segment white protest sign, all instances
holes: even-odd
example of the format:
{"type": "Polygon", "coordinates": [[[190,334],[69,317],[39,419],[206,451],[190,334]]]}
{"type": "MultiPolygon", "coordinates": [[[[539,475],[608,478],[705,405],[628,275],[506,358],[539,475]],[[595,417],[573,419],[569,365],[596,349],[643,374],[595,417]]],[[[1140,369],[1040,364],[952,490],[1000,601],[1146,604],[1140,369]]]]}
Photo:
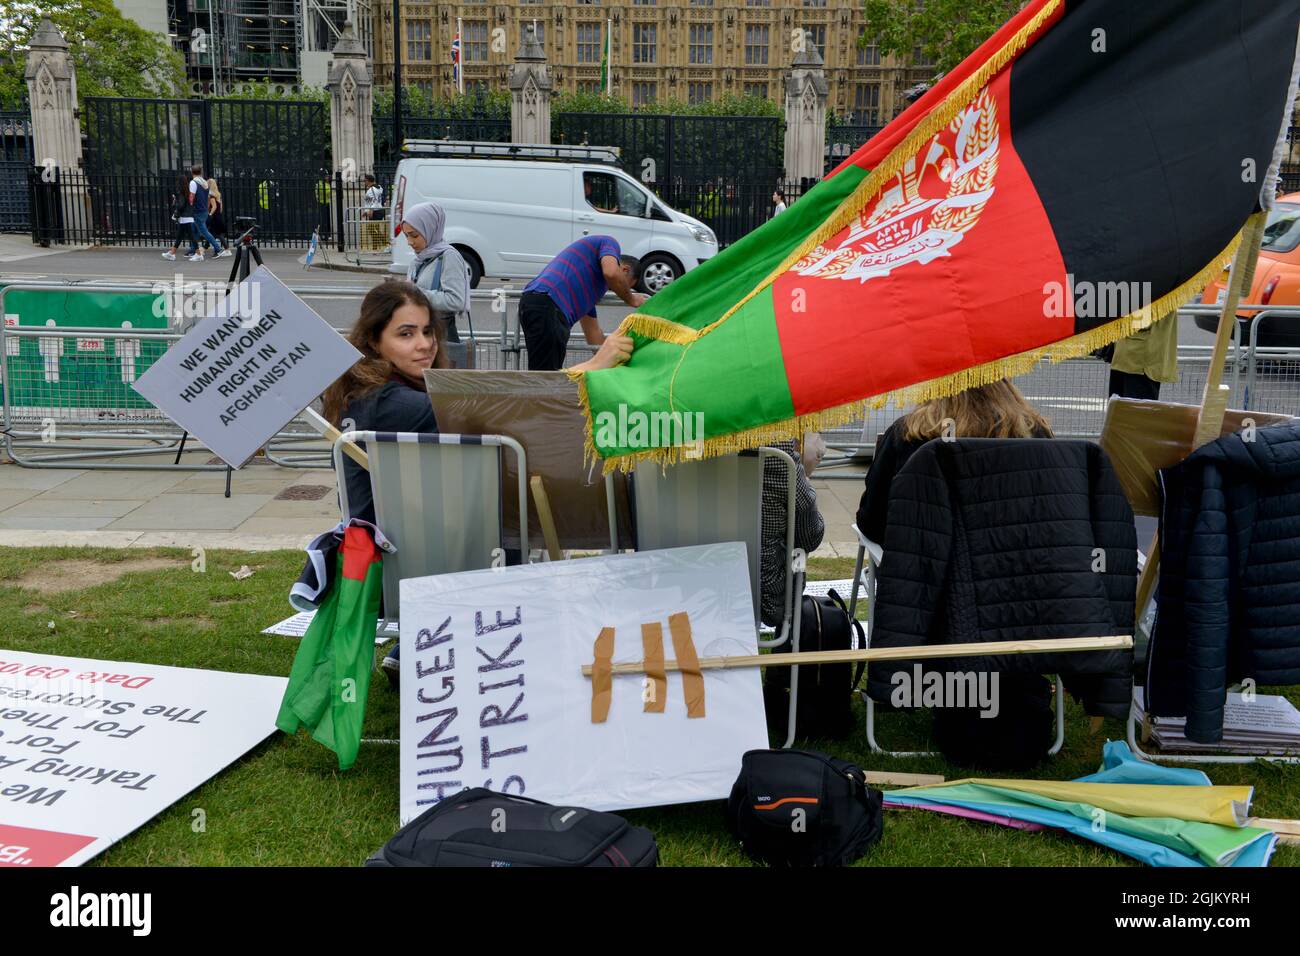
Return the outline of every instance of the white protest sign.
{"type": "Polygon", "coordinates": [[[274,723],[287,682],[285,678],[37,654],[0,649],[0,866],[79,865],[123,838],[277,731],[274,723]]]}
{"type": "Polygon", "coordinates": [[[233,467],[239,467],[362,355],[262,265],[219,302],[214,309],[133,383],[134,389],[200,440],[233,467]]]}
{"type": "Polygon", "coordinates": [[[699,716],[689,717],[686,678],[672,670],[661,685],[642,674],[613,675],[605,720],[593,723],[593,683],[580,669],[592,664],[596,642],[604,629],[613,628],[612,662],[635,662],[647,656],[642,625],[659,626],[663,659],[674,660],[684,621],[698,658],[757,653],[745,547],[739,542],[527,565],[403,580],[401,584],[401,817],[403,824],[433,804],[468,787],[483,787],[551,802],[608,810],[726,798],[738,773],[744,751],[768,747],[759,668],[704,671],[699,716]]]}

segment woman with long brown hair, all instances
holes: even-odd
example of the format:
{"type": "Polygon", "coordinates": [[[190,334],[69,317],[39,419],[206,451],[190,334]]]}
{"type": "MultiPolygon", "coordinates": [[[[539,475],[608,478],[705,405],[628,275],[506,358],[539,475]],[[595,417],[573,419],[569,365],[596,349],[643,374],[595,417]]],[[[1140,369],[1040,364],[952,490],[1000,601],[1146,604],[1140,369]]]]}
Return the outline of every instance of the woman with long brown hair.
{"type": "MultiPolygon", "coordinates": [[[[325,417],[342,431],[436,432],[438,428],[432,405],[424,389],[423,374],[426,369],[448,367],[442,323],[435,321],[431,306],[421,290],[409,281],[393,279],[378,283],[363,299],[358,320],[346,337],[364,356],[328,388],[322,396],[325,417]]],[[[344,456],[344,474],[351,517],[375,522],[375,511],[369,475],[361,466],[344,456]]],[[[393,687],[398,685],[400,666],[396,643],[380,664],[393,687]]]]}
{"type": "MultiPolygon", "coordinates": [[[[425,368],[448,368],[441,325],[435,322],[427,298],[410,282],[393,279],[378,284],[363,298],[358,319],[346,338],[364,356],[328,388],[322,396],[325,417],[342,430],[421,432],[437,432],[437,423],[422,380],[425,368]]],[[[352,516],[373,522],[375,515],[369,476],[361,466],[345,458],[345,477],[352,516]]]]}
{"type": "Polygon", "coordinates": [[[924,402],[893,424],[879,442],[865,481],[865,487],[856,516],[858,529],[871,540],[883,543],[889,490],[894,477],[915,450],[934,438],[1052,438],[1052,432],[1046,419],[1027,402],[1019,390],[1009,380],[1004,379],[949,396],[924,402]]]}
{"type": "MultiPolygon", "coordinates": [[[[435,318],[432,305],[422,289],[409,280],[389,279],[373,287],[362,300],[359,318],[346,337],[364,356],[322,394],[324,417],[343,431],[437,432],[438,425],[424,385],[424,370],[451,367],[446,353],[444,324],[435,318]]],[[[344,474],[351,517],[375,522],[373,495],[368,473],[351,459],[344,456],[344,474]]],[[[576,368],[591,370],[612,367],[628,359],[632,341],[627,336],[609,335],[597,355],[576,368]]],[[[392,685],[396,686],[399,672],[398,648],[395,644],[381,664],[392,685]]]]}

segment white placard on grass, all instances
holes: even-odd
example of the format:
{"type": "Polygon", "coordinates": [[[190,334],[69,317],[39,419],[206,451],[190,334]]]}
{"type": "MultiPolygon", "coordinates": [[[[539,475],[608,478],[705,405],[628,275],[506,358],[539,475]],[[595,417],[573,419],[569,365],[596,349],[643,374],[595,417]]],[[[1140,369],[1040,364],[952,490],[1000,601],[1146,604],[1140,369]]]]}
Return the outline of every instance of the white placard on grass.
{"type": "Polygon", "coordinates": [[[768,746],[759,668],[704,670],[704,716],[688,717],[683,675],[668,671],[662,713],[646,711],[649,682],[642,674],[614,675],[607,719],[592,723],[592,682],[580,670],[593,662],[595,641],[603,628],[614,627],[613,663],[640,661],[644,655],[642,623],[662,624],[664,658],[675,660],[669,615],[686,613],[698,658],[757,653],[745,547],[739,542],[527,565],[403,580],[401,584],[401,820],[406,822],[434,803],[465,788],[481,786],[556,803],[610,810],[726,798],[737,775],[744,751],[768,746]]]}
{"type": "Polygon", "coordinates": [[[147,822],[275,732],[276,717],[287,682],[285,678],[0,650],[0,866],[65,866],[81,864],[147,822]]]}
{"type": "Polygon", "coordinates": [[[134,389],[237,469],[362,356],[357,350],[262,265],[233,291],[133,384],[134,389]]]}

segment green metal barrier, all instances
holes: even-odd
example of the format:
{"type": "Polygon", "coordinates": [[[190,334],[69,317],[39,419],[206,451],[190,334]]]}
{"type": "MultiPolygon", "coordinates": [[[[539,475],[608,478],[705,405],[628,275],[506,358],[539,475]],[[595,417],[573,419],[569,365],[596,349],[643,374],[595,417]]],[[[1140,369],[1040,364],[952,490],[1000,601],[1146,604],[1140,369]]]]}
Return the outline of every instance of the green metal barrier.
{"type": "MultiPolygon", "coordinates": [[[[71,409],[93,409],[100,414],[153,408],[130,385],[166,351],[169,341],[146,336],[139,339],[99,338],[83,333],[60,338],[7,337],[3,372],[9,383],[10,408],[71,409]]],[[[5,327],[100,328],[117,332],[134,329],[158,331],[169,329],[165,296],[122,292],[61,290],[9,291],[4,298],[5,327]]]]}

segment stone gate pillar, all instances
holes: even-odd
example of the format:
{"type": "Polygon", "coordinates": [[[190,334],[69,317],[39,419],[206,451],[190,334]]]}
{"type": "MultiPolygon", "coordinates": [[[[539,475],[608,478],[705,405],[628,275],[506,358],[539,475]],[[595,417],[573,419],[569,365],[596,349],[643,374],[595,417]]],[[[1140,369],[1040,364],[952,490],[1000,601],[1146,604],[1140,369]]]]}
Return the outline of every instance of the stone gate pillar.
{"type": "Polygon", "coordinates": [[[524,29],[522,41],[509,74],[508,85],[511,92],[511,139],[513,143],[551,144],[550,98],[553,84],[544,50],[537,40],[532,24],[527,24],[524,29]]]}
{"type": "Polygon", "coordinates": [[[824,63],[810,34],[806,34],[804,49],[796,53],[792,67],[785,79],[785,175],[787,181],[798,181],[807,178],[821,179],[825,170],[826,112],[829,88],[825,76],[824,63]]]}

